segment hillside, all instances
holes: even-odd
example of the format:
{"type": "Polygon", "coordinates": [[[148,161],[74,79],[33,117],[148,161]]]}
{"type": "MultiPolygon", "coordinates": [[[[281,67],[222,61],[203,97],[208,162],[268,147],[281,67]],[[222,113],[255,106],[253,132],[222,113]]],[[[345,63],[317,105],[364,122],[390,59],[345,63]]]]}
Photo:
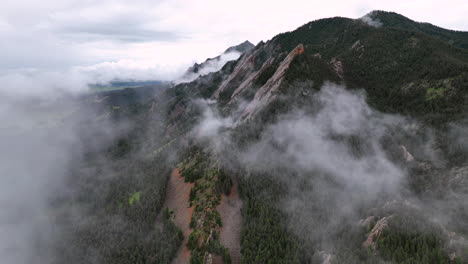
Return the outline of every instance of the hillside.
{"type": "Polygon", "coordinates": [[[449,30],[435,26],[431,24],[427,23],[416,22],[396,13],[392,12],[379,11],[375,11],[368,14],[372,19],[379,20],[382,24],[383,27],[391,27],[423,33],[447,42],[449,44],[459,48],[468,49],[468,38],[466,32],[457,31],[449,30]]]}
{"type": "Polygon", "coordinates": [[[59,254],[54,263],[97,263],[136,263],[170,263],[181,252],[190,252],[191,263],[468,263],[468,139],[466,135],[468,103],[468,32],[457,32],[414,21],[394,13],[375,11],[360,19],[336,17],[312,21],[291,32],[282,33],[253,47],[248,43],[241,44],[242,54],[238,59],[227,62],[220,70],[201,75],[193,81],[181,83],[163,91],[141,90],[107,92],[79,98],[84,105],[97,112],[82,124],[102,125],[106,119],[114,129],[124,125],[124,131],[102,147],[88,149],[71,170],[69,187],[74,191],[53,201],[58,229],[65,234],[55,246],[59,254]],[[179,200],[189,196],[185,208],[165,199],[176,196],[179,200]],[[169,177],[173,171],[178,171],[188,185],[169,177]],[[177,186],[183,186],[184,195],[176,195],[177,186]],[[75,209],[82,212],[80,219],[74,219],[75,209]],[[191,218],[187,227],[187,213],[191,218]]]}

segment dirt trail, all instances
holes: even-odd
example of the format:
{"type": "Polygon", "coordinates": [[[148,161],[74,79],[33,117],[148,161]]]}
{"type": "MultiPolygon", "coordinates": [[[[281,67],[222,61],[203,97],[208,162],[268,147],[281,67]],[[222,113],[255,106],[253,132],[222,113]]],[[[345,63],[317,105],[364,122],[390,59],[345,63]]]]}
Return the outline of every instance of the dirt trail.
{"type": "MultiPolygon", "coordinates": [[[[220,231],[220,241],[222,245],[229,249],[232,261],[232,264],[237,264],[241,263],[240,244],[241,233],[242,219],[241,211],[242,205],[242,201],[239,196],[236,182],[235,180],[229,196],[222,195],[221,202],[217,209],[220,213],[223,226],[220,231]]],[[[213,264],[222,263],[221,258],[214,258],[213,264]]]]}
{"type": "Polygon", "coordinates": [[[172,264],[186,264],[190,262],[190,252],[186,245],[188,241],[188,238],[191,232],[189,225],[192,216],[193,208],[189,206],[189,194],[192,187],[194,183],[188,183],[184,182],[184,178],[181,176],[178,167],[172,171],[168,184],[165,206],[173,211],[175,215],[174,219],[174,223],[182,230],[184,237],[182,244],[178,251],[176,256],[172,262],[172,264]]]}

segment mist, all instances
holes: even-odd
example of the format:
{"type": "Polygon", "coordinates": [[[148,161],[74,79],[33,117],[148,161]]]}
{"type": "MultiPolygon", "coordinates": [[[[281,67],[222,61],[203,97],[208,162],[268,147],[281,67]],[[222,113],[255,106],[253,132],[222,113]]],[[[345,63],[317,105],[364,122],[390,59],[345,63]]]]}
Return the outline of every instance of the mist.
{"type": "MultiPolygon", "coordinates": [[[[274,122],[263,127],[257,139],[240,148],[232,136],[232,132],[242,127],[242,122],[235,122],[236,116],[222,116],[212,104],[205,104],[203,117],[194,134],[198,141],[206,145],[224,162],[224,166],[234,171],[242,171],[243,177],[256,177],[260,175],[269,175],[278,181],[285,194],[279,194],[279,207],[287,216],[289,229],[303,241],[313,246],[315,250],[330,253],[336,252],[347,243],[342,236],[343,230],[360,230],[363,220],[371,216],[386,216],[397,212],[406,211],[428,216],[429,222],[449,228],[454,228],[453,221],[457,222],[455,215],[440,209],[463,206],[463,196],[452,197],[436,200],[430,197],[423,201],[409,189],[415,172],[411,169],[430,165],[436,168],[443,168],[447,165],[438,148],[435,130],[411,118],[380,112],[367,105],[365,92],[361,90],[349,90],[342,86],[326,83],[320,90],[310,95],[307,107],[295,108],[279,116],[274,122]],[[438,209],[433,209],[435,204],[439,204],[438,209]]],[[[460,127],[453,125],[452,133],[460,132],[460,127]]],[[[456,140],[465,141],[460,134],[456,140]]]]}
{"type": "Polygon", "coordinates": [[[383,141],[391,130],[401,126],[404,122],[403,118],[378,112],[369,107],[365,100],[365,95],[362,91],[352,92],[342,87],[326,83],[314,97],[312,104],[318,107],[312,111],[297,109],[280,117],[278,121],[266,128],[262,134],[260,140],[241,154],[240,158],[252,175],[263,172],[270,172],[281,182],[286,190],[286,194],[280,201],[280,207],[289,217],[289,227],[299,238],[314,244],[316,248],[331,252],[336,251],[338,234],[344,226],[355,225],[362,216],[360,212],[371,205],[376,206],[387,198],[399,199],[406,171],[393,160],[383,146],[383,141]]]}
{"type": "Polygon", "coordinates": [[[127,60],[113,62],[106,62],[89,66],[85,66],[73,67],[67,70],[42,70],[30,69],[14,71],[0,72],[0,81],[2,85],[0,88],[0,93],[10,96],[15,96],[28,97],[33,96],[43,98],[58,97],[70,94],[82,94],[90,91],[89,86],[96,84],[105,85],[115,80],[132,81],[145,81],[149,80],[170,81],[177,79],[187,68],[189,64],[166,65],[155,65],[142,62],[127,60]]]}
{"type": "Polygon", "coordinates": [[[0,151],[1,199],[0,230],[1,235],[0,244],[0,253],[4,262],[13,264],[30,263],[39,260],[43,262],[48,259],[47,251],[38,250],[37,245],[50,243],[51,234],[53,231],[47,202],[62,178],[71,159],[71,151],[76,139],[71,134],[71,127],[67,124],[60,131],[54,128],[40,127],[39,123],[48,121],[38,114],[33,116],[32,111],[28,111],[28,105],[13,105],[2,99],[2,108],[0,120],[4,127],[1,131],[0,151]]]}
{"type": "MultiPolygon", "coordinates": [[[[0,255],[4,264],[49,263],[59,263],[65,259],[77,263],[101,263],[110,256],[103,255],[104,247],[97,245],[80,245],[76,240],[79,235],[101,225],[109,229],[102,237],[108,239],[117,231],[138,229],[126,237],[135,236],[128,241],[140,241],[159,243],[159,239],[146,239],[151,235],[156,235],[139,228],[132,221],[117,213],[97,216],[93,208],[103,207],[110,192],[121,191],[115,185],[121,181],[126,182],[127,189],[112,199],[129,199],[125,196],[140,191],[144,195],[145,177],[154,179],[147,187],[152,196],[152,203],[147,205],[151,209],[162,206],[167,167],[175,160],[176,151],[168,151],[165,145],[164,120],[158,111],[164,109],[164,102],[150,109],[138,118],[148,118],[146,122],[119,112],[118,106],[106,103],[106,99],[89,92],[89,84],[105,84],[118,78],[122,80],[175,80],[188,66],[179,65],[171,67],[130,61],[119,61],[114,63],[104,63],[83,67],[73,67],[68,70],[56,71],[34,69],[2,72],[0,78],[2,85],[0,89],[0,189],[0,255]],[[131,150],[122,149],[114,143],[132,139],[131,150]],[[157,155],[162,151],[169,152],[163,157],[157,155]],[[145,171],[150,166],[156,166],[150,171],[145,171]]],[[[196,76],[218,70],[227,62],[238,57],[239,53],[233,52],[207,64],[196,76]]],[[[104,240],[109,248],[121,246],[118,241],[104,240]]],[[[201,129],[201,133],[211,130],[211,126],[201,129]]],[[[151,215],[151,223],[157,219],[156,215],[151,215]]],[[[142,98],[149,101],[154,98],[142,98]]]]}
{"type": "MultiPolygon", "coordinates": [[[[344,183],[350,188],[357,188],[367,194],[377,195],[385,189],[389,190],[398,188],[404,173],[389,157],[387,152],[382,148],[382,140],[392,129],[401,128],[408,122],[403,117],[381,113],[370,108],[365,101],[365,95],[362,91],[352,92],[347,90],[343,87],[327,83],[320,91],[312,96],[311,103],[317,109],[296,109],[280,116],[276,122],[264,128],[259,140],[245,149],[239,150],[238,158],[249,170],[256,171],[286,167],[305,172],[314,172],[318,171],[332,175],[344,183]]],[[[208,139],[218,145],[221,141],[228,145],[229,128],[234,129],[239,123],[232,122],[236,118],[231,116],[225,117],[221,116],[213,106],[214,102],[203,101],[204,114],[202,120],[195,129],[195,136],[202,141],[208,139]]]]}
{"type": "MultiPolygon", "coordinates": [[[[98,112],[89,102],[78,96],[57,87],[58,93],[50,97],[46,97],[51,90],[38,96],[34,91],[28,92],[27,81],[18,79],[16,83],[7,83],[18,89],[14,94],[1,91],[0,102],[0,205],[2,209],[0,215],[0,253],[3,264],[52,263],[56,255],[55,246],[60,237],[60,227],[56,225],[57,212],[52,205],[53,201],[73,188],[67,184],[72,167],[81,162],[84,153],[105,147],[120,133],[128,128],[126,123],[114,127],[105,119],[95,122],[98,112]]],[[[55,82],[53,78],[45,81],[49,83],[55,82]]],[[[77,210],[71,206],[68,210],[77,210]]]]}
{"type": "Polygon", "coordinates": [[[241,53],[236,51],[230,51],[232,52],[223,53],[218,57],[211,59],[206,60],[201,66],[197,72],[190,72],[187,74],[185,74],[181,77],[177,78],[175,82],[178,83],[190,82],[196,79],[200,76],[206,75],[213,72],[219,71],[226,63],[230,61],[237,60],[241,55],[241,53]]]}
{"type": "Polygon", "coordinates": [[[384,24],[378,19],[374,19],[373,17],[373,13],[371,12],[360,18],[359,19],[368,25],[372,27],[373,27],[377,28],[382,26],[384,24]]]}

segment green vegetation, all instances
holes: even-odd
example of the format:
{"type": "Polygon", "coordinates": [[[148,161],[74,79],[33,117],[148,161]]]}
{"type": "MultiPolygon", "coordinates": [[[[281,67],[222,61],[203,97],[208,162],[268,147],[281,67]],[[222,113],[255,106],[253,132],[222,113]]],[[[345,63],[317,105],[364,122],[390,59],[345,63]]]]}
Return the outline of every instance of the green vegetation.
{"type": "Polygon", "coordinates": [[[132,194],[129,198],[129,205],[131,206],[135,203],[139,203],[140,201],[141,192],[136,192],[132,194]]]}
{"type": "Polygon", "coordinates": [[[291,234],[286,226],[286,217],[277,207],[277,203],[282,192],[281,186],[274,180],[266,175],[253,175],[241,181],[239,186],[240,194],[244,201],[243,216],[243,225],[241,242],[242,264],[255,263],[301,263],[301,250],[300,241],[291,234]]]}
{"type": "MultiPolygon", "coordinates": [[[[371,27],[359,20],[340,18],[323,19],[306,24],[294,31],[280,34],[267,43],[258,45],[257,53],[252,62],[257,71],[267,59],[274,58],[274,63],[265,70],[241,96],[243,100],[251,100],[257,90],[271,78],[279,64],[290,51],[300,44],[305,46],[305,52],[295,57],[285,75],[278,97],[261,111],[254,119],[242,124],[231,132],[235,146],[240,148],[256,142],[264,128],[277,120],[279,115],[298,108],[313,109],[313,95],[327,81],[343,84],[352,89],[365,89],[370,106],[387,113],[397,113],[413,117],[431,124],[440,125],[460,118],[466,113],[468,105],[468,54],[463,45],[466,33],[461,34],[439,30],[430,30],[426,24],[412,24],[405,28],[405,21],[397,17],[389,19],[378,16],[384,26],[377,28],[371,27]]],[[[382,259],[399,263],[447,262],[447,253],[436,229],[429,229],[427,233],[391,228],[384,232],[376,250],[364,248],[363,244],[370,230],[349,222],[341,223],[324,238],[320,237],[302,240],[291,229],[290,217],[280,207],[281,198],[287,194],[279,179],[294,177],[294,171],[273,172],[267,170],[263,172],[239,172],[239,191],[244,202],[241,250],[243,263],[320,263],[319,253],[324,244],[331,243],[330,253],[334,256],[334,263],[379,263],[382,259]]],[[[223,174],[211,170],[218,165],[198,151],[184,161],[186,180],[196,182],[189,199],[199,213],[195,213],[192,223],[194,230],[189,239],[189,245],[194,253],[192,263],[203,261],[206,252],[218,252],[216,243],[204,243],[209,236],[216,238],[218,233],[207,231],[216,226],[217,214],[211,210],[217,203],[216,193],[229,189],[230,181],[223,183],[223,174]],[[209,218],[206,230],[198,225],[209,218]],[[217,184],[213,184],[214,175],[217,175],[217,184]]],[[[167,114],[181,113],[171,120],[180,127],[188,128],[197,121],[201,111],[189,101],[194,98],[210,98],[213,93],[232,71],[234,63],[225,70],[202,78],[191,83],[178,85],[170,93],[175,97],[167,114]]],[[[334,221],[334,214],[324,209],[334,199],[317,197],[317,209],[314,216],[319,230],[325,226],[327,221],[334,221]]],[[[425,175],[415,175],[409,182],[411,191],[421,195],[431,184],[432,178],[425,175]]],[[[228,104],[236,85],[220,94],[219,104],[223,114],[235,111],[234,106],[228,104]]],[[[369,208],[360,208],[356,215],[366,218],[369,208]]]]}
{"type": "Polygon", "coordinates": [[[219,241],[219,230],[222,225],[221,218],[217,208],[221,200],[221,193],[227,191],[221,187],[227,188],[230,179],[207,154],[195,147],[188,150],[188,156],[185,161],[181,164],[180,171],[185,180],[195,183],[190,193],[190,201],[194,209],[191,220],[190,225],[193,230],[189,237],[188,247],[191,251],[191,263],[205,263],[209,257],[209,254],[222,256],[225,264],[230,264],[230,256],[228,250],[221,245],[219,241]]]}
{"type": "Polygon", "coordinates": [[[447,263],[452,263],[449,259],[447,255],[443,250],[443,242],[433,234],[423,234],[403,232],[398,232],[385,230],[378,242],[378,251],[385,260],[393,261],[395,263],[436,263],[440,264],[447,263]]]}
{"type": "MultiPolygon", "coordinates": [[[[98,262],[102,263],[125,264],[131,263],[146,264],[170,263],[182,243],[183,235],[179,228],[173,223],[171,213],[162,209],[166,193],[166,184],[174,165],[170,154],[174,152],[177,141],[170,141],[160,135],[164,132],[161,120],[162,116],[157,114],[165,111],[165,103],[152,98],[140,99],[135,94],[137,90],[128,91],[122,90],[120,94],[111,93],[102,95],[106,99],[97,101],[97,115],[103,115],[117,136],[111,141],[86,150],[85,155],[77,158],[77,162],[73,165],[66,184],[72,190],[53,201],[54,207],[56,228],[62,235],[57,239],[54,250],[59,253],[53,263],[63,263],[78,264],[98,262]],[[131,119],[133,123],[124,133],[120,132],[119,126],[131,119]],[[112,105],[120,106],[120,111],[112,111],[112,105]]],[[[91,116],[89,121],[83,121],[83,126],[100,125],[91,122],[104,122],[91,116]]],[[[96,142],[94,138],[83,138],[84,141],[96,142]]]]}
{"type": "MultiPolygon", "coordinates": [[[[110,263],[169,263],[176,252],[183,239],[182,233],[172,222],[168,214],[161,212],[164,199],[166,182],[170,169],[164,165],[165,161],[160,157],[152,160],[134,160],[128,159],[102,164],[90,161],[89,165],[93,166],[98,174],[76,174],[73,178],[73,184],[79,191],[76,196],[67,197],[64,201],[63,207],[72,202],[74,207],[87,208],[83,217],[87,220],[76,226],[66,239],[71,239],[60,246],[64,259],[83,260],[79,263],[87,263],[92,256],[85,253],[93,250],[99,257],[110,263]],[[105,168],[109,170],[111,165],[116,172],[111,179],[99,178],[99,172],[105,168]],[[140,191],[132,193],[129,198],[128,189],[139,189],[140,191]],[[157,223],[158,227],[154,227],[156,219],[160,219],[157,223]]],[[[75,221],[83,221],[79,219],[73,219],[71,215],[59,217],[58,227],[67,229],[69,224],[76,225],[75,221]]]]}
{"type": "MultiPolygon", "coordinates": [[[[290,83],[303,80],[313,81],[315,86],[319,87],[324,80],[339,82],[337,73],[333,73],[333,61],[341,63],[345,84],[350,88],[362,88],[366,90],[371,105],[382,111],[407,114],[433,121],[452,120],[460,117],[467,109],[468,98],[466,92],[468,84],[468,50],[457,48],[443,41],[427,30],[420,30],[408,28],[402,29],[403,26],[374,28],[367,25],[361,21],[344,18],[331,18],[318,20],[308,23],[294,31],[280,34],[271,41],[280,46],[282,51],[288,52],[301,43],[305,45],[305,53],[294,60],[288,73],[287,79],[290,83]],[[450,88],[450,93],[443,93],[443,100],[438,100],[435,104],[432,99],[441,99],[441,92],[435,95],[431,92],[426,96],[427,84],[437,88],[441,81],[451,77],[450,88]],[[410,89],[404,89],[409,83],[413,83],[410,89]]],[[[467,33],[460,33],[450,32],[456,35],[468,40],[467,33]]]]}
{"type": "MultiPolygon", "coordinates": [[[[185,181],[195,183],[188,196],[194,209],[190,225],[193,229],[187,245],[191,251],[191,263],[204,263],[211,255],[222,256],[225,263],[230,263],[229,251],[219,242],[219,231],[223,224],[217,208],[223,194],[229,194],[233,184],[230,176],[235,174],[239,180],[239,194],[243,200],[241,242],[242,263],[321,263],[320,254],[325,248],[333,257],[333,263],[378,263],[384,261],[399,263],[462,263],[459,259],[450,262],[447,252],[447,242],[437,227],[425,225],[427,218],[415,225],[415,216],[398,219],[383,231],[374,248],[365,248],[363,244],[370,230],[356,223],[371,214],[389,198],[382,194],[382,200],[363,202],[351,219],[340,221],[333,210],[339,206],[332,194],[315,193],[314,181],[320,176],[307,172],[311,183],[301,184],[300,189],[310,188],[314,198],[310,202],[315,228],[327,235],[301,237],[281,203],[288,194],[286,182],[301,173],[290,169],[276,170],[266,168],[246,172],[228,152],[219,160],[204,147],[179,147],[179,142],[200,120],[203,110],[193,100],[210,98],[232,71],[239,61],[226,63],[221,71],[209,74],[189,83],[179,84],[155,98],[153,90],[128,89],[103,93],[98,106],[102,118],[119,124],[132,120],[131,129],[121,134],[104,149],[90,151],[73,170],[69,184],[75,187],[73,194],[57,201],[58,227],[68,235],[56,248],[62,255],[55,263],[90,263],[94,259],[102,259],[104,263],[169,263],[183,240],[181,231],[173,224],[171,211],[162,211],[169,172],[178,164],[185,181]],[[83,219],[74,220],[72,214],[60,213],[70,206],[84,212],[83,219]],[[231,162],[234,172],[225,170],[220,160],[231,162]],[[334,222],[333,230],[326,229],[330,222],[334,222]]],[[[374,15],[384,24],[379,28],[371,27],[359,20],[340,18],[323,19],[311,22],[294,31],[281,34],[268,43],[257,46],[258,53],[252,61],[254,69],[258,70],[268,58],[274,61],[241,96],[242,100],[250,101],[260,87],[271,78],[286,55],[299,44],[304,44],[306,51],[294,58],[284,77],[278,96],[252,119],[229,131],[235,148],[242,149],[258,141],[265,127],[275,122],[281,114],[298,109],[317,109],[313,96],[327,81],[346,85],[350,89],[365,89],[370,106],[387,113],[396,113],[421,120],[436,127],[437,148],[449,153],[441,135],[444,125],[465,116],[468,109],[468,71],[467,34],[443,30],[427,24],[415,23],[392,13],[381,12],[374,15]]],[[[421,198],[442,197],[447,184],[447,177],[437,168],[430,173],[410,167],[404,192],[421,198]]],[[[227,105],[237,85],[220,94],[219,111],[226,115],[236,111],[236,105],[227,105]]],[[[339,141],[355,145],[350,149],[357,157],[362,147],[361,136],[329,135],[339,141]]],[[[339,193],[345,189],[330,178],[320,181],[339,193]]],[[[400,147],[392,138],[382,143],[385,152],[400,147]]],[[[450,154],[457,157],[459,164],[467,161],[459,150],[450,154]]],[[[466,207],[455,207],[461,219],[466,218],[466,207]]],[[[462,231],[465,223],[454,227],[462,231]]],[[[188,145],[196,145],[190,137],[188,145]]]]}
{"type": "Polygon", "coordinates": [[[446,90],[445,88],[429,88],[426,93],[426,100],[429,101],[442,98],[443,97],[446,90]]]}
{"type": "Polygon", "coordinates": [[[377,19],[381,22],[383,27],[393,28],[397,28],[403,30],[409,30],[426,34],[446,42],[449,44],[459,48],[468,49],[468,34],[464,32],[444,29],[428,23],[422,23],[413,21],[408,18],[396,13],[392,12],[379,11],[375,11],[372,16],[377,19]]]}
{"type": "Polygon", "coordinates": [[[406,219],[402,217],[397,217],[390,222],[390,227],[384,230],[377,241],[377,249],[380,255],[384,260],[391,261],[395,263],[432,263],[436,264],[453,263],[461,263],[459,259],[450,260],[446,251],[446,242],[442,238],[440,230],[436,226],[431,226],[422,221],[417,222],[414,217],[410,219],[406,219]]]}

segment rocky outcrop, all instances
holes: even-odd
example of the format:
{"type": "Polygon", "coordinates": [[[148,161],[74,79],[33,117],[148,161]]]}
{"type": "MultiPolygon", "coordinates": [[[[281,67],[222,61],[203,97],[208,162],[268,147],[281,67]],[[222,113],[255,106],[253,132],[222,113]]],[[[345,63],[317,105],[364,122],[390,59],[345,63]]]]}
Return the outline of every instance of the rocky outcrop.
{"type": "Polygon", "coordinates": [[[229,47],[225,52],[218,56],[213,58],[209,58],[204,62],[200,63],[195,63],[193,66],[189,67],[182,77],[181,76],[177,82],[187,82],[195,80],[198,76],[206,74],[210,72],[216,71],[222,68],[226,62],[230,60],[237,59],[236,55],[233,58],[232,54],[242,54],[247,53],[252,50],[255,46],[248,41],[247,41],[235,46],[229,47]]]}
{"type": "Polygon", "coordinates": [[[246,53],[240,60],[237,64],[234,70],[215,92],[212,97],[214,99],[219,99],[221,94],[229,91],[234,90],[247,78],[255,71],[255,57],[259,54],[263,47],[255,50],[251,53],[246,53]]]}
{"type": "Polygon", "coordinates": [[[235,46],[230,47],[223,53],[226,53],[236,51],[241,53],[245,53],[250,51],[255,48],[255,45],[254,45],[250,42],[247,40],[242,43],[235,46]]]}
{"type": "Polygon", "coordinates": [[[407,150],[405,146],[404,145],[400,145],[400,148],[402,152],[403,157],[406,162],[411,162],[415,160],[413,155],[409,152],[407,150]]]}
{"type": "Polygon", "coordinates": [[[239,86],[233,93],[231,97],[232,98],[234,98],[245,90],[254,86],[254,83],[262,73],[264,73],[266,69],[272,65],[274,61],[274,58],[271,58],[266,61],[258,71],[252,74],[243,82],[239,86]]]}
{"type": "Polygon", "coordinates": [[[379,220],[375,225],[369,234],[365,242],[364,243],[364,247],[369,248],[369,247],[374,248],[375,248],[375,244],[377,240],[378,240],[384,229],[388,228],[388,223],[391,218],[393,218],[393,215],[385,217],[384,217],[379,220]]]}
{"type": "Polygon", "coordinates": [[[340,79],[342,79],[344,78],[343,63],[339,60],[335,58],[333,58],[330,62],[332,68],[336,74],[340,79]]]}
{"type": "Polygon", "coordinates": [[[357,40],[351,47],[350,49],[352,50],[356,49],[360,49],[362,46],[360,44],[360,40],[357,40]]]}
{"type": "Polygon", "coordinates": [[[291,51],[288,55],[281,63],[276,71],[273,75],[256,93],[254,98],[248,105],[244,110],[240,116],[240,120],[247,120],[253,117],[256,113],[275,99],[283,81],[286,73],[291,63],[296,56],[304,52],[304,46],[300,43],[295,49],[291,51]]]}

